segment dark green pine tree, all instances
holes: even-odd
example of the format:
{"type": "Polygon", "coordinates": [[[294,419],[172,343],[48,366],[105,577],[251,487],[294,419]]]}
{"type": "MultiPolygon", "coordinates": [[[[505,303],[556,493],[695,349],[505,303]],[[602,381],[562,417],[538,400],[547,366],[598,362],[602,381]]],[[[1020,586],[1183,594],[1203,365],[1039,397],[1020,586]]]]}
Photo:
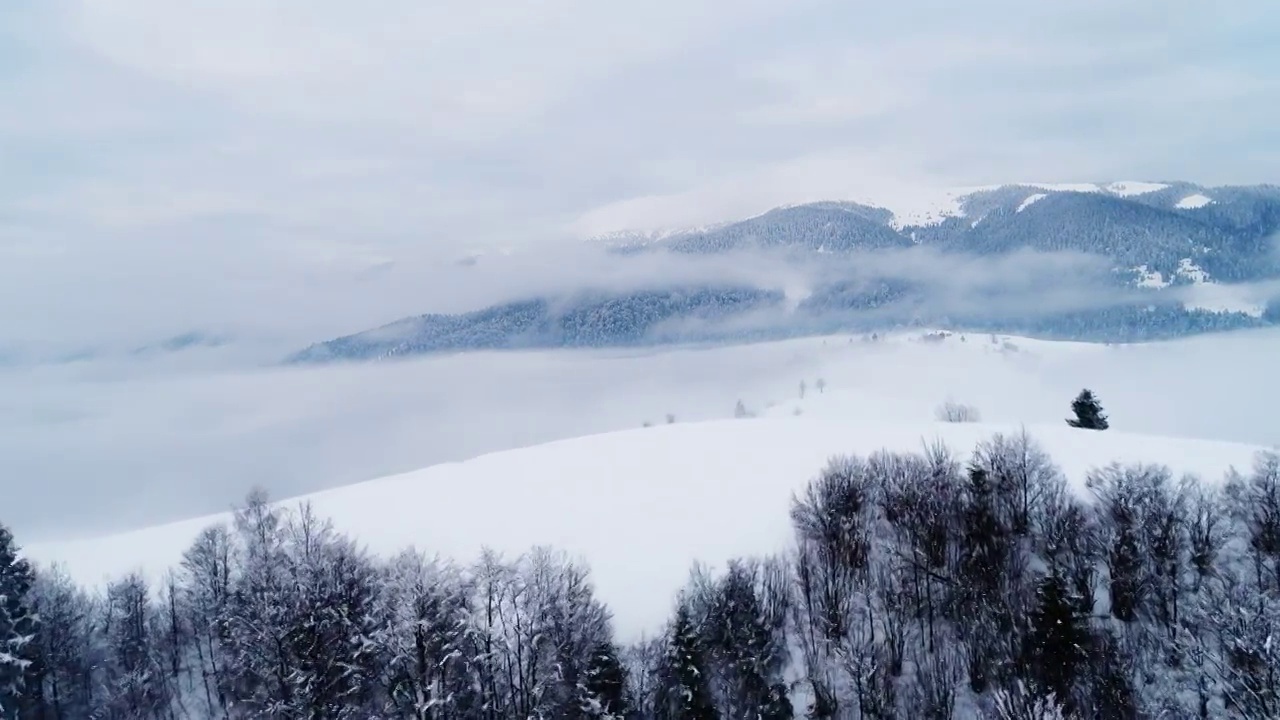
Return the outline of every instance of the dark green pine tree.
{"type": "Polygon", "coordinates": [[[707,643],[708,657],[727,690],[723,699],[725,714],[731,717],[745,717],[754,720],[792,720],[794,713],[782,677],[787,658],[776,638],[777,634],[755,585],[755,576],[749,568],[737,561],[732,561],[720,586],[704,627],[703,638],[707,643]]]}
{"type": "Polygon", "coordinates": [[[1133,510],[1125,503],[1119,503],[1113,513],[1115,527],[1114,538],[1108,551],[1108,560],[1110,580],[1111,611],[1113,616],[1124,622],[1131,622],[1136,619],[1143,596],[1143,560],[1139,536],[1140,526],[1133,510]]]}
{"type": "Polygon", "coordinates": [[[34,582],[34,573],[29,563],[20,557],[12,535],[6,527],[0,524],[0,718],[10,720],[18,717],[19,706],[25,704],[31,690],[28,686],[31,665],[29,655],[37,626],[36,616],[28,604],[30,590],[34,582]]]}
{"type": "Polygon", "coordinates": [[[994,666],[1000,662],[997,653],[1001,637],[1013,632],[1008,613],[1004,611],[1001,589],[1006,581],[1012,548],[1009,531],[1001,520],[996,503],[995,489],[986,471],[979,467],[971,467],[966,485],[962,513],[964,521],[961,538],[958,574],[961,581],[957,589],[958,608],[964,621],[962,626],[970,653],[969,664],[969,684],[974,693],[983,693],[988,686],[994,666]]]}
{"type": "Polygon", "coordinates": [[[658,720],[718,720],[719,716],[711,696],[707,664],[698,635],[687,608],[682,604],[678,609],[667,639],[665,653],[661,663],[658,681],[655,715],[658,720]]]}
{"type": "Polygon", "coordinates": [[[602,641],[592,652],[586,672],[584,684],[589,695],[599,703],[599,709],[588,712],[590,717],[611,718],[622,718],[627,716],[629,712],[626,694],[627,674],[612,643],[602,641]]]}
{"type": "Polygon", "coordinates": [[[1043,579],[1037,591],[1037,601],[1030,618],[1031,627],[1024,641],[1024,668],[1033,690],[1042,697],[1051,695],[1068,710],[1072,709],[1072,694],[1088,656],[1089,636],[1085,621],[1078,613],[1079,601],[1071,595],[1069,583],[1059,574],[1053,573],[1043,579]]]}
{"type": "Polygon", "coordinates": [[[1090,712],[1085,715],[1092,720],[1136,720],[1141,716],[1132,680],[1119,654],[1115,637],[1105,632],[1094,640],[1092,657],[1087,666],[1091,677],[1090,712]]]}
{"type": "Polygon", "coordinates": [[[1081,391],[1072,403],[1072,410],[1076,417],[1067,419],[1069,425],[1076,428],[1096,430],[1105,430],[1109,428],[1109,422],[1100,403],[1092,391],[1086,388],[1081,391]]]}

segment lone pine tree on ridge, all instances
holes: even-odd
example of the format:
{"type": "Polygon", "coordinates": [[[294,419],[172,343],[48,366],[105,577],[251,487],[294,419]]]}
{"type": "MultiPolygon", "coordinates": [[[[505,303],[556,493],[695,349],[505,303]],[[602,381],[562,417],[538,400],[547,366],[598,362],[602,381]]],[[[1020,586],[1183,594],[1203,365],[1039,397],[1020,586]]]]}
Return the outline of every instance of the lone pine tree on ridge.
{"type": "Polygon", "coordinates": [[[1079,393],[1072,403],[1072,407],[1075,417],[1065,420],[1069,425],[1076,428],[1096,430],[1105,430],[1109,428],[1109,422],[1100,403],[1092,391],[1086,388],[1079,393]]]}

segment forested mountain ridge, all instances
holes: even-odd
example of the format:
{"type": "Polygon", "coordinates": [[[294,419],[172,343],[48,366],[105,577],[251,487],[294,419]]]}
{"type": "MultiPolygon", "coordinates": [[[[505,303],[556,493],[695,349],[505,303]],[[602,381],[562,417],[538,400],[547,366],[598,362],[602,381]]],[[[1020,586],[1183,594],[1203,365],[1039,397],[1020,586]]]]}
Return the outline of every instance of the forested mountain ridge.
{"type": "Polygon", "coordinates": [[[1182,259],[1192,260],[1220,282],[1234,282],[1276,277],[1280,272],[1280,254],[1274,253],[1274,236],[1280,229],[1280,187],[1270,185],[1212,188],[1180,183],[1141,193],[1119,194],[1104,187],[1012,185],[980,189],[943,200],[929,210],[897,214],[887,209],[854,202],[820,202],[777,208],[762,215],[710,229],[667,233],[659,242],[641,242],[639,237],[617,236],[612,241],[625,250],[665,248],[682,252],[720,252],[747,247],[783,247],[828,252],[931,246],[951,251],[985,254],[1020,250],[1085,252],[1107,257],[1123,268],[1144,265],[1176,283],[1182,259]]]}
{"type": "Polygon", "coordinates": [[[1134,341],[1272,324],[1280,315],[1274,282],[1280,279],[1280,187],[1270,186],[1206,188],[1186,183],[1114,183],[1107,186],[1005,185],[948,196],[932,207],[904,212],[853,202],[820,202],[777,208],[759,216],[706,229],[649,235],[624,233],[601,239],[621,263],[634,256],[661,254],[675,263],[685,256],[732,258],[734,253],[771,252],[780,268],[805,267],[811,279],[801,296],[787,297],[783,281],[671,286],[658,280],[640,291],[567,290],[557,296],[530,298],[457,315],[426,315],[317,344],[291,356],[289,362],[377,359],[431,352],[542,347],[600,347],[684,341],[738,340],[924,325],[1100,341],[1134,341]],[[974,286],[964,267],[977,267],[989,276],[974,286]],[[958,267],[949,286],[937,276],[950,266],[958,267]],[[1028,263],[1045,278],[1029,282],[1028,263]]]}

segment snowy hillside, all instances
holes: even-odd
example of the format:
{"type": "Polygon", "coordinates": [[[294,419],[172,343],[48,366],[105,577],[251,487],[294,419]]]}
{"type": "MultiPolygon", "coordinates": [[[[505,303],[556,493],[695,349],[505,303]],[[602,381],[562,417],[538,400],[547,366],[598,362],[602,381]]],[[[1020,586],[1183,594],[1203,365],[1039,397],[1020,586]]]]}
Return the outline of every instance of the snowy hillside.
{"type": "Polygon", "coordinates": [[[935,407],[948,397],[978,406],[985,420],[1002,423],[1059,424],[1071,395],[1086,385],[1099,392],[1120,429],[1147,434],[1217,439],[1268,445],[1280,442],[1273,409],[1280,405],[1280,383],[1265,382],[1280,351],[1280,331],[1266,330],[1132,346],[1032,340],[1009,335],[957,334],[929,343],[921,330],[883,335],[840,335],[738,345],[610,350],[445,354],[392,363],[334,365],[105,382],[90,374],[0,373],[0,390],[12,412],[0,412],[0,454],[15,468],[38,468],[40,482],[20,486],[6,498],[15,532],[29,542],[115,532],[225,510],[255,484],[282,498],[514,448],[662,422],[670,412],[681,422],[727,419],[739,397],[754,412],[777,412],[789,418],[801,379],[828,381],[826,395],[808,394],[803,414],[848,423],[850,410],[900,425],[930,421],[935,407]],[[50,496],[59,498],[57,514],[44,513],[50,496]],[[1196,412],[1188,412],[1187,396],[1194,396],[1196,412]]]}
{"type": "MultiPolygon", "coordinates": [[[[672,599],[696,559],[718,566],[731,557],[775,552],[787,544],[791,531],[786,510],[791,494],[803,488],[833,454],[870,454],[878,450],[916,451],[939,439],[962,456],[993,433],[1018,433],[1018,426],[974,424],[883,424],[872,416],[840,421],[786,416],[664,426],[586,437],[483,456],[470,461],[441,465],[306,496],[320,515],[332,517],[338,529],[352,534],[376,553],[387,555],[408,546],[469,560],[485,545],[514,556],[537,544],[551,545],[588,560],[601,598],[614,610],[620,633],[625,637],[658,629],[671,610],[672,599]]],[[[1080,483],[1087,470],[1116,461],[1168,464],[1174,471],[1218,480],[1229,467],[1248,469],[1258,448],[1240,444],[1138,435],[1114,431],[1102,433],[1074,430],[1064,425],[1027,427],[1073,482],[1080,483]]],[[[37,561],[63,563],[76,580],[93,585],[140,567],[154,579],[178,561],[201,528],[229,517],[212,516],[91,540],[30,545],[26,550],[37,561]]],[[[810,396],[816,405],[842,403],[838,399],[810,396]]]]}

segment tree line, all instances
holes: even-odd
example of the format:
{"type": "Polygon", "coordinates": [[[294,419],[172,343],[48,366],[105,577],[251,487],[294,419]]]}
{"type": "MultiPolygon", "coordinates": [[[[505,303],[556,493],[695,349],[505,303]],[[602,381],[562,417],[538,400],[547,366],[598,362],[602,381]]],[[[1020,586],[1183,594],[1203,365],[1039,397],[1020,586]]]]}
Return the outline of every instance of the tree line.
{"type": "Polygon", "coordinates": [[[254,491],[226,524],[208,527],[188,548],[179,567],[153,582],[135,573],[90,592],[56,568],[36,568],[22,558],[9,531],[0,530],[0,717],[50,719],[305,718],[751,720],[894,718],[1035,720],[1053,718],[1280,718],[1280,455],[1262,452],[1249,472],[1230,471],[1221,483],[1175,477],[1165,466],[1115,464],[1089,472],[1084,493],[1074,491],[1035,440],[1023,435],[990,437],[963,463],[946,447],[835,458],[791,501],[792,546],[774,556],[736,559],[720,569],[695,566],[664,627],[650,638],[619,638],[582,562],[546,547],[509,559],[488,551],[468,565],[410,550],[376,559],[305,505],[283,509],[254,491]]]}

